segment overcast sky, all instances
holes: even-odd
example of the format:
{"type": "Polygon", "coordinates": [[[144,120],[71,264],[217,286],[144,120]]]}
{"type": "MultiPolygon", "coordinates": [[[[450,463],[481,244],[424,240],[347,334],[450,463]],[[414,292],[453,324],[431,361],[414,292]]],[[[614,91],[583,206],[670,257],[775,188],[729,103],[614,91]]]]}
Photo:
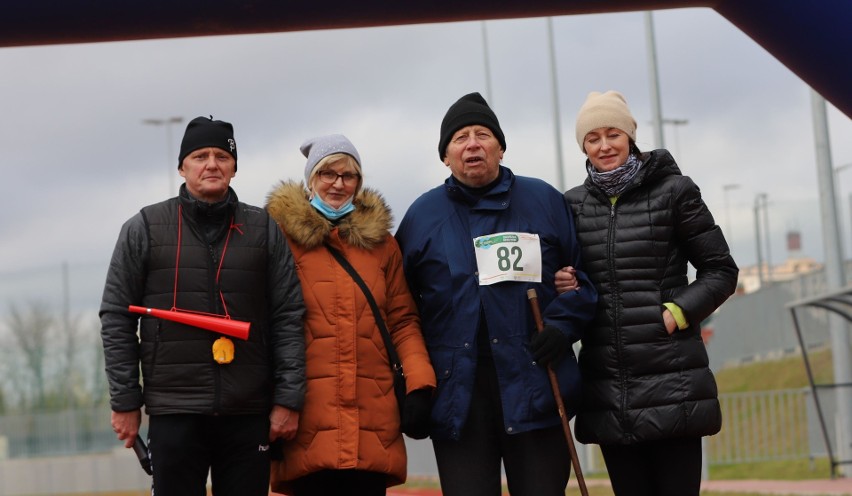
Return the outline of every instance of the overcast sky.
{"type": "MultiPolygon", "coordinates": [[[[96,311],[110,254],[122,223],[145,205],[173,196],[181,179],[177,173],[177,150],[187,120],[203,114],[234,123],[240,168],[232,184],[242,201],[261,206],[276,181],[303,177],[304,160],[298,147],[306,138],[329,133],[345,133],[361,153],[366,184],[384,193],[398,221],[416,196],[442,182],[449,173],[437,156],[438,131],[444,112],[460,95],[479,90],[495,108],[508,142],[503,162],[517,174],[541,177],[558,187],[553,104],[545,18],[485,22],[490,77],[486,75],[482,23],[474,22],[273,34],[0,49],[0,145],[3,151],[0,221],[0,315],[13,303],[41,299],[59,308],[63,297],[61,264],[68,266],[72,308],[96,311]],[[171,130],[171,149],[166,127],[142,124],[143,119],[174,117],[184,119],[171,130]]],[[[722,16],[707,8],[655,12],[654,16],[663,118],[689,121],[684,125],[666,125],[665,142],[684,172],[697,182],[717,221],[725,231],[740,267],[756,263],[754,204],[757,193],[768,194],[772,263],[786,259],[785,232],[801,230],[804,255],[823,260],[809,87],[722,16]],[[725,194],[723,185],[739,185],[725,194]]],[[[638,123],[638,143],[641,149],[655,149],[651,120],[650,87],[643,13],[553,17],[560,122],[566,187],[582,183],[584,159],[574,137],[575,114],[589,91],[619,90],[625,95],[638,123]]],[[[831,149],[835,165],[852,163],[852,122],[828,104],[831,149]]],[[[845,247],[849,253],[849,217],[852,171],[838,174],[845,247]]]]}

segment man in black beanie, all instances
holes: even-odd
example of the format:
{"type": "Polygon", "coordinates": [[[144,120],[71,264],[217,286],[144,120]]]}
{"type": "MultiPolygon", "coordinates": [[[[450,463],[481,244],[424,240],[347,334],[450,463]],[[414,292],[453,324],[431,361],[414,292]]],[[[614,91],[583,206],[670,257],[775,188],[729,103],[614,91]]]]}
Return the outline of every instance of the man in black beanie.
{"type": "Polygon", "coordinates": [[[233,126],[230,123],[219,120],[213,120],[212,117],[196,117],[188,123],[184,136],[182,140],[179,155],[178,168],[180,169],[184,159],[189,153],[200,148],[209,147],[215,147],[227,152],[234,158],[234,171],[236,172],[237,151],[234,136],[233,126]]]}
{"type": "Polygon", "coordinates": [[[452,175],[442,184],[420,196],[408,209],[395,235],[403,254],[404,270],[421,315],[423,332],[439,382],[433,398],[431,434],[444,496],[497,496],[501,495],[501,461],[512,496],[563,496],[570,473],[570,453],[546,371],[549,366],[556,374],[568,415],[574,415],[579,397],[579,373],[571,345],[582,337],[583,329],[593,316],[598,295],[582,269],[572,218],[561,193],[541,180],[516,175],[501,163],[507,145],[497,117],[478,92],[462,96],[448,110],[441,124],[438,148],[439,156],[452,175]],[[557,296],[553,274],[566,266],[574,266],[577,288],[557,296]],[[538,334],[526,293],[530,288],[536,291],[545,326],[538,334]]]}
{"type": "Polygon", "coordinates": [[[294,438],[305,392],[303,316],[304,306],[291,252],[277,225],[263,209],[240,202],[229,183],[236,173],[237,148],[231,123],[200,116],[189,122],[179,152],[178,172],[185,180],[176,197],[145,207],[123,225],[108,270],[100,311],[106,372],[109,384],[112,428],[129,449],[140,434],[143,405],[148,419],[148,447],[153,475],[152,493],[159,496],[205,494],[209,471],[216,496],[264,496],[268,495],[270,441],[294,438]],[[223,322],[249,322],[248,336],[233,339],[219,330],[174,320],[177,315],[221,317],[223,322]],[[140,316],[127,310],[132,306],[162,310],[162,316],[140,316]]]}
{"type": "Polygon", "coordinates": [[[439,158],[443,161],[446,154],[446,149],[455,131],[469,125],[480,124],[490,129],[500,145],[502,150],[506,151],[506,141],[496,116],[484,99],[477,91],[463,96],[449,108],[441,124],[439,147],[439,158]]]}

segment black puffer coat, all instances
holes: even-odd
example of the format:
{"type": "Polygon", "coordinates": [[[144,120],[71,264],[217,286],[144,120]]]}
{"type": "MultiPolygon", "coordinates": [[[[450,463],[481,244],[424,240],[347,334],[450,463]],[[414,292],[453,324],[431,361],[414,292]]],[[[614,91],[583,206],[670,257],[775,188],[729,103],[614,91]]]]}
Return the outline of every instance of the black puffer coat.
{"type": "Polygon", "coordinates": [[[303,324],[304,304],[291,252],[278,227],[264,210],[238,201],[235,191],[230,190],[228,202],[211,206],[190,198],[183,184],[179,196],[145,208],[123,225],[110,263],[100,310],[107,377],[109,382],[112,410],[118,412],[132,411],[144,405],[148,415],[184,413],[210,415],[266,414],[273,403],[300,411],[305,393],[303,324]],[[172,305],[185,310],[215,314],[225,314],[224,301],[232,318],[252,322],[248,340],[233,339],[236,353],[233,362],[223,366],[214,362],[211,347],[220,334],[167,320],[145,316],[141,318],[128,312],[128,304],[168,310],[172,305]],[[175,259],[180,252],[180,264],[176,283],[175,259]],[[140,362],[144,380],[140,383],[140,362]]]}
{"type": "Polygon", "coordinates": [[[713,435],[721,428],[721,414],[714,377],[708,366],[708,356],[700,334],[700,324],[735,291],[738,272],[720,228],[715,223],[694,182],[680,172],[672,156],[665,149],[643,154],[643,165],[632,183],[615,204],[589,180],[564,194],[574,214],[585,270],[599,293],[597,317],[583,339],[579,360],[583,381],[583,403],[576,421],[576,438],[583,443],[626,444],[669,438],[713,435]],[[664,328],[662,303],[675,302],[682,310],[690,326],[669,335],[664,328]],[[696,279],[690,284],[687,278],[687,262],[696,267],[696,279]]]}

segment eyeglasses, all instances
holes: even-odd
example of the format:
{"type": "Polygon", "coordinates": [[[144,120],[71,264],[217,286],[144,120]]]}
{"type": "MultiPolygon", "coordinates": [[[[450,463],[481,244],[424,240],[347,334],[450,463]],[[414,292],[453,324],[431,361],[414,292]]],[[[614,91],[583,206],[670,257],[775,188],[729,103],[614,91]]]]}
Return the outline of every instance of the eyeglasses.
{"type": "Polygon", "coordinates": [[[343,185],[350,186],[357,184],[361,176],[360,174],[347,172],[348,173],[339,174],[330,170],[317,171],[317,175],[321,181],[327,184],[332,184],[336,182],[338,178],[342,179],[343,185]]]}

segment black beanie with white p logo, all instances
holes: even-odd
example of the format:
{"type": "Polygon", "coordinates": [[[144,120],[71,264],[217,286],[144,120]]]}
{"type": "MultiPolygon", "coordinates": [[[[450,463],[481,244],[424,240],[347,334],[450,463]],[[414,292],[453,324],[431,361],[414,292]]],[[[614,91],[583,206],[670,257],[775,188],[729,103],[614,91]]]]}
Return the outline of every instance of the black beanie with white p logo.
{"type": "Polygon", "coordinates": [[[237,158],[237,151],[232,124],[219,120],[213,120],[212,116],[208,117],[199,116],[193,119],[189,122],[182,140],[179,154],[178,169],[180,169],[183,159],[192,152],[200,148],[211,147],[219,148],[231,154],[236,162],[237,158]]]}

